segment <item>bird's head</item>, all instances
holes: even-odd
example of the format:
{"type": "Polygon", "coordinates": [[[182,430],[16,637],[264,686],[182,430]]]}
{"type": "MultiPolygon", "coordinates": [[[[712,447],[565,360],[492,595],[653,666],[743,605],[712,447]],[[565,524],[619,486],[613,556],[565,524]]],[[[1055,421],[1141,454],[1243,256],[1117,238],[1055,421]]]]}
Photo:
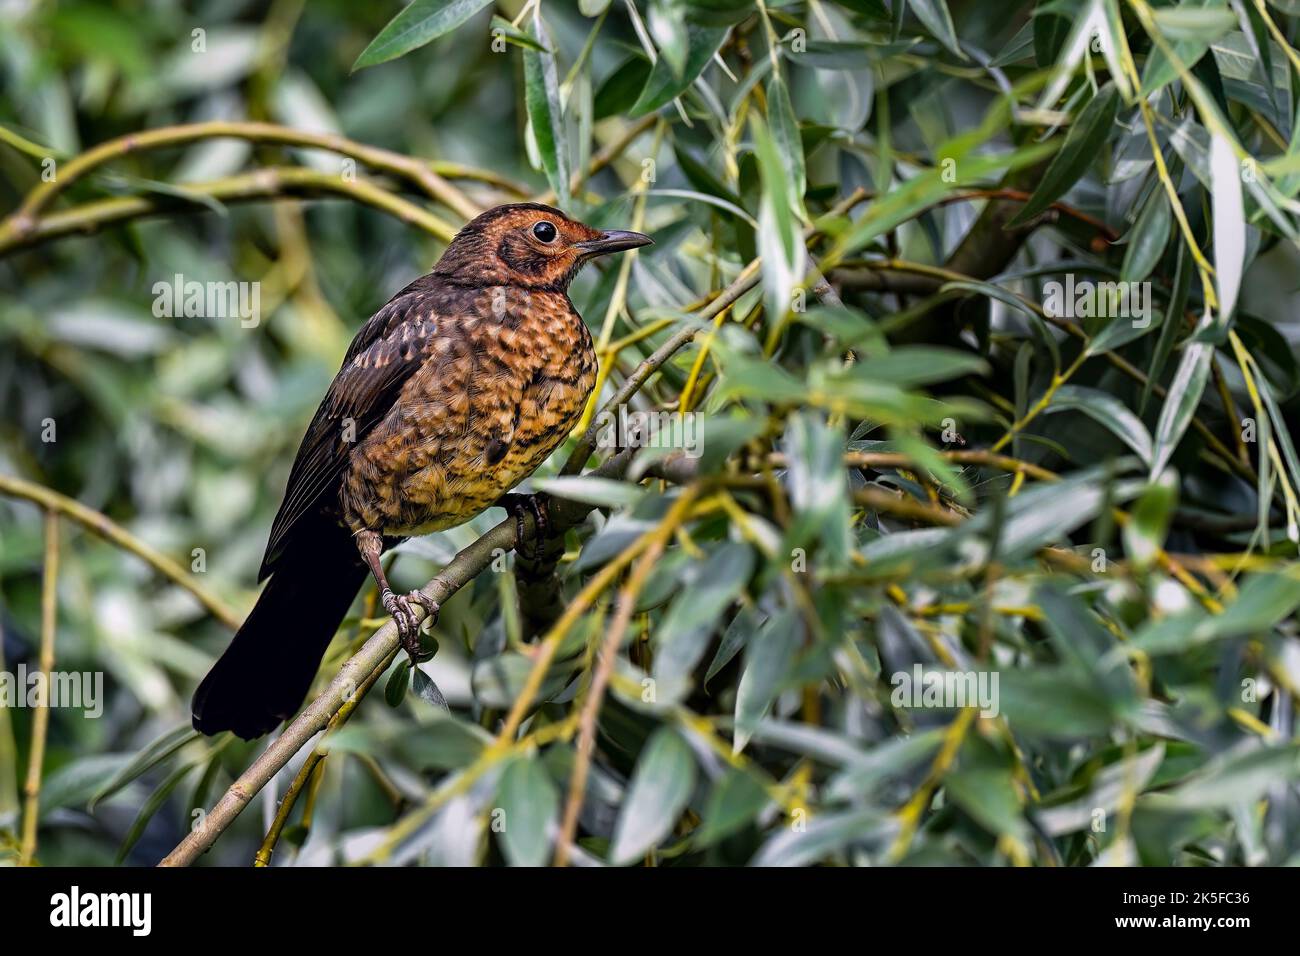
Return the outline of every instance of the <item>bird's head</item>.
{"type": "Polygon", "coordinates": [[[509,285],[564,291],[583,264],[601,255],[633,249],[653,243],[649,237],[636,232],[599,230],[570,218],[556,208],[537,203],[521,203],[498,206],[479,215],[459,232],[434,268],[434,274],[456,282],[490,285],[509,285]]]}

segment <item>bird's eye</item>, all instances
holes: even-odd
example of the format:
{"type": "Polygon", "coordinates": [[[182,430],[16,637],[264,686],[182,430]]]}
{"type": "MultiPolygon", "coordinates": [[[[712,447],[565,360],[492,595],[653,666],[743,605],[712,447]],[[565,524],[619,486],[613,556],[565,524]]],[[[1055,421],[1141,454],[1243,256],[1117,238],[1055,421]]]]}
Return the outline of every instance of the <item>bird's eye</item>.
{"type": "Polygon", "coordinates": [[[555,240],[557,233],[556,227],[551,222],[545,221],[538,221],[533,228],[533,235],[540,241],[544,243],[549,243],[555,240]]]}

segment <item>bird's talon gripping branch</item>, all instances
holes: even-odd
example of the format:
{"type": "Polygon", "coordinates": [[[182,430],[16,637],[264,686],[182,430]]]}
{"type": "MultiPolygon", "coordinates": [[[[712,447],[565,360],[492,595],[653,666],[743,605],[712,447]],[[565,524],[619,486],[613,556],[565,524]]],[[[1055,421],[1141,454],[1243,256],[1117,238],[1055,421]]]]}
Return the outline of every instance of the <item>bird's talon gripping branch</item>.
{"type": "Polygon", "coordinates": [[[398,628],[401,645],[410,657],[413,663],[418,662],[425,654],[421,647],[419,638],[422,622],[418,619],[411,605],[418,604],[426,611],[424,622],[436,625],[441,606],[418,590],[402,595],[397,595],[386,587],[381,594],[381,600],[384,608],[393,618],[398,628]]]}
{"type": "Polygon", "coordinates": [[[542,541],[549,536],[548,496],[543,493],[538,493],[529,495],[510,493],[501,497],[495,504],[506,509],[516,520],[516,549],[523,558],[531,560],[535,557],[542,541]],[[526,545],[527,538],[525,532],[524,517],[525,513],[531,514],[535,524],[535,534],[532,548],[526,545]]]}

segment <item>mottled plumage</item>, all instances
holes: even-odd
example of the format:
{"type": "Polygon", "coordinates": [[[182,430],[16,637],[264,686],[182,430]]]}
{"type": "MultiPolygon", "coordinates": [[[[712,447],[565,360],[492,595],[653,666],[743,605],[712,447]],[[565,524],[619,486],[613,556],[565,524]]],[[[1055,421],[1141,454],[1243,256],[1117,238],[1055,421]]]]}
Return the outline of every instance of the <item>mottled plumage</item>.
{"type": "Polygon", "coordinates": [[[379,564],[380,549],[396,540],[457,525],[491,507],[546,459],[577,423],[596,380],[596,360],[589,331],[567,296],[568,285],[582,265],[597,255],[634,248],[651,241],[640,234],[596,230],[541,204],[515,204],[488,211],[463,228],[431,273],[405,287],[361,327],[299,448],[258,576],[271,579],[245,624],[194,696],[194,725],[207,734],[230,728],[245,738],[266,733],[298,707],[332,635],[369,568],[380,585],[385,608],[396,617],[407,650],[416,653],[416,623],[409,602],[422,602],[431,617],[438,611],[419,595],[394,596],[379,564]]]}

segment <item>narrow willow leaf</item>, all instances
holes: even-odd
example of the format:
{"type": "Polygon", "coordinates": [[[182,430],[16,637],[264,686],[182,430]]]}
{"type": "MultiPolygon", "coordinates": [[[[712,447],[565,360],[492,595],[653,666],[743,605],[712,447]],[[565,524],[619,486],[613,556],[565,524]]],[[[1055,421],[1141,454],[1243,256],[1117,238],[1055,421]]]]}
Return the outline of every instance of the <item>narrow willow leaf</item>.
{"type": "MultiPolygon", "coordinates": [[[[1180,8],[1157,12],[1156,21],[1159,29],[1172,46],[1173,52],[1182,68],[1189,70],[1196,66],[1210,49],[1212,43],[1220,38],[1235,25],[1235,17],[1220,5],[1220,0],[1190,0],[1180,8]]],[[[1159,46],[1153,46],[1142,73],[1142,88],[1144,95],[1151,96],[1177,77],[1179,70],[1159,46]]]]}
{"type": "Polygon", "coordinates": [[[1131,518],[1123,527],[1123,538],[1126,554],[1138,568],[1146,568],[1154,561],[1163,546],[1178,498],[1177,473],[1167,468],[1155,481],[1151,482],[1138,498],[1131,511],[1131,518]]]}
{"type": "Polygon", "coordinates": [[[385,685],[384,697],[389,707],[399,707],[405,698],[410,684],[410,661],[408,657],[401,657],[385,685]]]}
{"type": "Polygon", "coordinates": [[[745,650],[745,669],[737,686],[733,751],[742,751],[773,702],[782,680],[798,646],[799,634],[799,621],[794,611],[784,610],[770,617],[750,641],[745,650]]]}
{"type": "Polygon", "coordinates": [[[1246,226],[1241,178],[1241,169],[1231,146],[1223,136],[1215,133],[1211,136],[1210,162],[1215,268],[1219,306],[1217,324],[1225,327],[1235,309],[1244,269],[1246,249],[1246,226]]]}
{"type": "Polygon", "coordinates": [[[200,764],[188,763],[174,770],[155,790],[141,807],[135,819],[124,837],[115,857],[115,865],[121,865],[144,833],[149,823],[175,788],[200,764]]]}
{"type": "Polygon", "coordinates": [[[494,15],[491,25],[493,33],[508,42],[524,48],[546,53],[551,52],[536,39],[498,15],[494,15]]]}
{"type": "Polygon", "coordinates": [[[1160,805],[1181,808],[1216,808],[1257,801],[1268,789],[1300,778],[1300,745],[1288,742],[1279,745],[1254,747],[1215,759],[1207,768],[1173,790],[1160,801],[1160,805]]]}
{"type": "Polygon", "coordinates": [[[1129,793],[1141,793],[1155,774],[1165,756],[1165,744],[1158,742],[1131,758],[1123,758],[1097,772],[1090,782],[1088,791],[1081,796],[1063,803],[1057,803],[1050,794],[1044,801],[1054,804],[1034,812],[1034,816],[1040,826],[1052,837],[1090,828],[1095,824],[1097,809],[1107,814],[1113,813],[1129,793]]]}
{"type": "Polygon", "coordinates": [[[784,826],[773,834],[749,864],[756,867],[781,867],[803,866],[819,861],[854,844],[862,844],[868,851],[884,849],[895,836],[898,828],[897,821],[876,807],[857,810],[814,816],[802,830],[784,826]]]}
{"type": "Polygon", "coordinates": [[[1151,620],[1135,636],[1131,645],[1149,654],[1165,654],[1181,652],[1199,645],[1228,638],[1256,635],[1270,630],[1300,606],[1300,579],[1293,570],[1289,573],[1259,573],[1248,576],[1236,597],[1221,614],[1211,615],[1198,608],[1184,614],[1151,620]]]}
{"type": "Polygon", "coordinates": [[[946,0],[908,0],[909,5],[916,16],[931,34],[953,53],[963,60],[968,58],[960,48],[946,0]]]}
{"type": "Polygon", "coordinates": [[[789,182],[789,197],[802,218],[803,196],[806,189],[805,159],[798,123],[786,84],[779,74],[773,74],[768,85],[767,115],[771,134],[786,170],[789,182]]]}
{"type": "Polygon", "coordinates": [[[976,767],[948,775],[944,781],[945,793],[960,807],[988,832],[995,834],[1007,834],[1021,840],[1026,836],[1027,830],[1016,782],[1010,768],[976,767]]]}
{"type": "Polygon", "coordinates": [[[762,183],[759,222],[759,248],[762,261],[762,278],[769,323],[779,323],[791,308],[794,289],[804,273],[805,252],[788,178],[775,142],[760,118],[755,114],[751,120],[762,183]]]}
{"type": "Polygon", "coordinates": [[[747,771],[732,767],[712,789],[704,811],[701,826],[692,836],[698,846],[709,846],[742,828],[753,819],[769,802],[769,797],[761,785],[747,771]]]}
{"type": "Polygon", "coordinates": [[[412,669],[411,684],[413,692],[423,701],[441,709],[445,712],[450,713],[450,708],[448,703],[437,684],[426,674],[420,668],[412,669]]]}
{"type": "Polygon", "coordinates": [[[88,809],[93,810],[98,803],[106,799],[172,756],[187,744],[199,738],[200,734],[187,723],[164,733],[152,741],[133,758],[131,762],[109,780],[89,801],[88,809]]]}
{"type": "Polygon", "coordinates": [[[1092,44],[1094,37],[1101,37],[1102,52],[1112,79],[1127,102],[1133,94],[1123,65],[1120,45],[1124,36],[1115,0],[1084,0],[1082,7],[1075,9],[1063,8],[1061,12],[1068,15],[1073,24],[1063,44],[1050,78],[1038,103],[1040,110],[1054,107],[1066,89],[1092,44]]]}
{"type": "MultiPolygon", "coordinates": [[[[570,173],[568,150],[558,88],[557,68],[554,54],[526,48],[523,53],[525,81],[525,104],[538,154],[549,184],[564,206],[568,202],[570,173]]],[[[534,14],[533,36],[544,49],[550,46],[539,5],[534,14]]]]}
{"type": "Polygon", "coordinates": [[[667,0],[652,0],[645,20],[661,60],[666,61],[675,79],[680,80],[685,72],[689,48],[685,9],[681,4],[667,0]]]}
{"type": "Polygon", "coordinates": [[[1181,361],[1169,388],[1157,425],[1151,462],[1150,474],[1153,479],[1163,471],[1191,421],[1200,402],[1209,373],[1214,346],[1204,342],[1192,340],[1186,343],[1181,361]]]}
{"type": "Polygon", "coordinates": [[[1151,310],[1145,322],[1141,323],[1130,317],[1118,316],[1092,338],[1085,349],[1085,353],[1090,356],[1112,352],[1123,346],[1144,336],[1158,328],[1164,329],[1165,317],[1159,310],[1151,308],[1149,296],[1146,301],[1151,310]]]}
{"type": "Polygon", "coordinates": [[[1083,386],[1066,385],[1059,389],[1044,414],[1049,414],[1060,411],[1075,410],[1082,412],[1105,427],[1132,449],[1148,465],[1152,457],[1152,440],[1144,424],[1129,408],[1111,394],[1083,386]]]}
{"type": "Polygon", "coordinates": [[[728,32],[726,28],[692,23],[688,24],[689,51],[681,74],[677,76],[664,57],[660,57],[653,66],[644,87],[629,113],[629,118],[634,119],[660,108],[680,95],[698,78],[720,47],[728,32]]]}
{"type": "Polygon", "coordinates": [[[1177,331],[1181,326],[1188,295],[1192,268],[1190,252],[1186,245],[1180,243],[1177,247],[1178,253],[1169,306],[1151,362],[1138,404],[1137,411],[1139,415],[1144,414],[1155,385],[1160,378],[1169,356],[1172,352],[1177,331]]]}
{"type": "Polygon", "coordinates": [[[392,60],[424,45],[463,24],[479,11],[490,4],[491,0],[415,0],[411,4],[396,15],[370,43],[352,66],[353,71],[392,60]]]}
{"type": "Polygon", "coordinates": [[[944,735],[942,729],[935,729],[885,741],[847,765],[830,781],[828,794],[831,798],[847,800],[867,796],[879,789],[882,784],[891,779],[904,776],[929,760],[942,743],[944,735]]]}
{"type": "Polygon", "coordinates": [[[610,861],[620,865],[632,862],[668,835],[693,792],[696,771],[693,754],[683,739],[669,726],[656,731],[645,745],[632,776],[614,831],[610,849],[610,861]]]}
{"type": "Polygon", "coordinates": [[[1114,84],[1108,84],[1094,96],[1071,127],[1063,144],[1028,201],[1007,226],[1012,227],[1026,223],[1044,211],[1074,185],[1101,153],[1101,149],[1113,130],[1120,99],[1114,84]]]}
{"type": "Polygon", "coordinates": [[[1169,239],[1172,217],[1170,205],[1165,191],[1157,186],[1151,192],[1131,232],[1121,271],[1121,280],[1125,282],[1138,282],[1146,279],[1157,265],[1169,239]]]}
{"type": "Polygon", "coordinates": [[[712,553],[675,601],[657,629],[656,651],[652,671],[657,680],[675,681],[687,677],[695,668],[707,647],[708,639],[729,605],[744,588],[752,575],[755,563],[753,550],[747,545],[739,542],[726,542],[712,553]]]}
{"type": "Polygon", "coordinates": [[[945,283],[940,289],[940,293],[951,290],[969,291],[995,299],[1025,315],[1029,320],[1036,337],[1051,355],[1055,368],[1060,368],[1059,346],[1055,337],[1048,328],[1045,319],[1018,296],[1009,290],[992,282],[973,280],[956,280],[945,283]]]}
{"type": "Polygon", "coordinates": [[[503,774],[498,787],[498,799],[503,815],[499,832],[503,855],[513,867],[539,867],[545,864],[550,852],[559,804],[559,795],[551,778],[536,755],[530,754],[512,761],[503,774]]]}
{"type": "Polygon", "coordinates": [[[604,508],[631,508],[645,497],[645,490],[639,486],[618,480],[582,475],[577,475],[534,480],[534,487],[543,492],[604,508]]]}

